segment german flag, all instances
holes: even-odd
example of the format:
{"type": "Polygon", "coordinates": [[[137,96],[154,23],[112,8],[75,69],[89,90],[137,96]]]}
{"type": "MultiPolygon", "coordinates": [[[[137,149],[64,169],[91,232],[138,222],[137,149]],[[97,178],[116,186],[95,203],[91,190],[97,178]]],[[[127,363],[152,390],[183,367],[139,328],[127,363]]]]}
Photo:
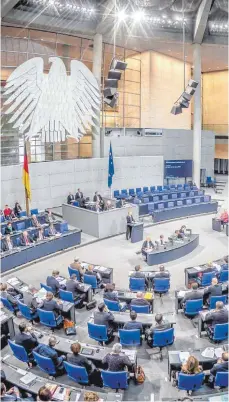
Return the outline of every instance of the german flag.
{"type": "Polygon", "coordinates": [[[28,199],[31,200],[31,196],[30,179],[29,175],[28,160],[26,147],[26,143],[24,146],[24,156],[23,173],[23,182],[25,189],[26,194],[28,199]]]}

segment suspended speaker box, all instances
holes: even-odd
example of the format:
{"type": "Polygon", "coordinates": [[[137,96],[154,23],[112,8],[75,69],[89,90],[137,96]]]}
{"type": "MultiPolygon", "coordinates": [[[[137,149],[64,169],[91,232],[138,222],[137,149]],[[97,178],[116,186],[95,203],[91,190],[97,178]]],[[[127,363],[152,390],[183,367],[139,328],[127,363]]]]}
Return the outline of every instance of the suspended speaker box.
{"type": "Polygon", "coordinates": [[[113,108],[116,105],[118,97],[116,93],[115,95],[106,97],[105,99],[104,97],[104,103],[106,103],[109,107],[113,108]]]}
{"type": "Polygon", "coordinates": [[[115,94],[117,91],[117,89],[115,88],[104,88],[103,95],[104,93],[104,97],[107,97],[115,95],[115,94]]]}
{"type": "Polygon", "coordinates": [[[120,60],[114,59],[111,64],[111,69],[120,70],[124,71],[126,69],[127,65],[128,64],[120,60]]]}
{"type": "Polygon", "coordinates": [[[123,74],[119,71],[118,71],[111,69],[110,71],[109,69],[108,75],[108,79],[115,79],[120,80],[121,78],[121,74],[123,74]]]}
{"type": "Polygon", "coordinates": [[[171,113],[175,115],[180,114],[182,113],[182,109],[180,105],[174,105],[172,108],[171,113]]]}
{"type": "Polygon", "coordinates": [[[116,79],[105,79],[105,81],[104,86],[107,87],[114,88],[118,88],[118,80],[116,79]]]}
{"type": "Polygon", "coordinates": [[[197,82],[194,80],[190,79],[188,83],[189,86],[195,88],[198,86],[198,82],[197,82]]]}

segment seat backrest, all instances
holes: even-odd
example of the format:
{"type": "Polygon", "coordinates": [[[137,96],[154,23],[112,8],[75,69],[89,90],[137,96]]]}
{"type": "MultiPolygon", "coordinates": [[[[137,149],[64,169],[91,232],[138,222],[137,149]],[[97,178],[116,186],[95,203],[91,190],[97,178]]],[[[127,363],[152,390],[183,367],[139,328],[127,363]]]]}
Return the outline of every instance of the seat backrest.
{"type": "Polygon", "coordinates": [[[31,214],[32,215],[38,215],[38,213],[39,213],[37,208],[33,209],[32,208],[30,212],[31,214]]]}
{"type": "Polygon", "coordinates": [[[148,305],[131,305],[131,310],[133,310],[137,313],[143,313],[148,314],[150,311],[150,306],[148,305]]]}
{"type": "Polygon", "coordinates": [[[216,305],[217,300],[218,301],[222,301],[225,305],[226,303],[227,297],[226,295],[223,295],[219,296],[211,296],[210,299],[210,307],[209,305],[210,310],[213,309],[215,309],[216,305]]]}
{"type": "Polygon", "coordinates": [[[203,299],[197,299],[195,300],[187,300],[185,306],[185,313],[190,315],[194,315],[198,314],[198,312],[202,309],[203,305],[203,299]]]}
{"type": "Polygon", "coordinates": [[[85,367],[76,366],[71,364],[67,362],[64,362],[64,366],[66,370],[68,376],[72,379],[78,383],[88,384],[89,380],[88,381],[88,376],[87,371],[85,367]]]}
{"type": "Polygon", "coordinates": [[[127,196],[127,189],[121,189],[121,194],[126,194],[127,196]]]}
{"type": "Polygon", "coordinates": [[[29,359],[26,351],[24,347],[20,345],[15,344],[15,343],[10,340],[8,340],[8,343],[15,357],[20,360],[27,363],[29,359]]]}
{"type": "Polygon", "coordinates": [[[45,289],[46,291],[51,292],[53,293],[53,289],[49,286],[45,285],[47,284],[40,283],[40,287],[45,289]]]}
{"type": "Polygon", "coordinates": [[[84,281],[84,283],[88,284],[92,286],[92,289],[96,289],[97,287],[97,280],[96,276],[92,275],[86,275],[86,273],[83,277],[84,281]]]}
{"type": "Polygon", "coordinates": [[[136,194],[137,194],[142,191],[141,188],[136,188],[136,194]]]}
{"type": "Polygon", "coordinates": [[[162,191],[162,186],[157,186],[157,190],[160,191],[162,191]]]}
{"type": "Polygon", "coordinates": [[[142,203],[149,203],[149,198],[145,197],[143,198],[142,199],[142,203]]]}
{"type": "Polygon", "coordinates": [[[228,281],[228,270],[222,270],[220,274],[219,280],[220,282],[224,282],[228,281]]]}
{"type": "Polygon", "coordinates": [[[128,388],[127,375],[129,374],[125,371],[119,372],[114,372],[102,370],[101,369],[101,373],[104,387],[108,387],[114,389],[124,389],[128,388]]]}
{"type": "Polygon", "coordinates": [[[25,221],[23,222],[17,222],[17,226],[16,224],[17,227],[17,230],[20,231],[21,231],[25,230],[25,221]]]}
{"type": "Polygon", "coordinates": [[[134,188],[130,188],[132,189],[129,189],[129,195],[134,195],[135,193],[135,192],[134,188]]]}
{"type": "Polygon", "coordinates": [[[146,186],[144,187],[143,188],[143,193],[150,191],[148,190],[150,189],[146,186]]]}
{"type": "Polygon", "coordinates": [[[26,211],[20,211],[19,213],[19,217],[23,217],[26,216],[26,211]]]}
{"type": "Polygon", "coordinates": [[[74,269],[69,266],[68,268],[69,276],[71,277],[72,274],[75,274],[77,278],[77,280],[80,280],[80,274],[78,270],[76,269],[74,269]]]}
{"type": "Polygon", "coordinates": [[[50,375],[54,375],[56,374],[56,370],[53,362],[51,358],[45,357],[33,351],[34,358],[39,368],[43,371],[49,374],[50,375]]]}
{"type": "Polygon", "coordinates": [[[205,274],[204,272],[201,280],[201,285],[203,286],[207,286],[211,285],[211,283],[214,276],[215,278],[216,274],[213,272],[206,272],[205,274]]]}
{"type": "Polygon", "coordinates": [[[44,325],[52,328],[57,326],[56,322],[56,318],[54,312],[52,311],[46,311],[41,309],[37,309],[38,315],[40,319],[40,323],[44,325]]]}
{"type": "Polygon", "coordinates": [[[163,292],[167,292],[169,290],[170,286],[170,278],[154,278],[154,291],[163,292]]]}
{"type": "Polygon", "coordinates": [[[33,319],[32,318],[32,315],[29,307],[25,304],[19,301],[18,302],[18,307],[20,311],[23,316],[24,317],[29,320],[33,319]]]}
{"type": "Polygon", "coordinates": [[[129,287],[131,291],[141,291],[145,290],[145,278],[134,278],[130,277],[129,280],[129,287]]]}
{"type": "Polygon", "coordinates": [[[78,201],[74,201],[73,204],[73,206],[78,207],[79,207],[79,202],[78,201]]]}
{"type": "Polygon", "coordinates": [[[217,372],[215,379],[215,387],[228,387],[228,372],[217,372]]]}
{"type": "Polygon", "coordinates": [[[104,325],[97,325],[93,323],[88,322],[88,331],[89,337],[98,341],[104,341],[108,340],[107,331],[107,327],[104,325]]]}
{"type": "Polygon", "coordinates": [[[6,307],[9,311],[14,312],[14,309],[10,302],[5,298],[1,297],[1,300],[5,308],[6,307]]]}
{"type": "Polygon", "coordinates": [[[115,198],[119,196],[120,195],[119,190],[114,190],[114,196],[115,198]]]}
{"type": "Polygon", "coordinates": [[[160,331],[154,330],[153,335],[153,346],[156,347],[165,347],[165,346],[173,344],[174,340],[174,328],[172,328],[162,331],[160,331]]]}
{"type": "Polygon", "coordinates": [[[155,186],[151,186],[150,189],[151,192],[154,192],[155,190],[155,186]]]}
{"type": "Polygon", "coordinates": [[[120,341],[121,345],[126,346],[133,346],[140,345],[140,329],[128,330],[120,329],[119,332],[120,341]]]}
{"type": "Polygon", "coordinates": [[[113,300],[109,300],[105,298],[106,294],[104,294],[104,302],[109,310],[112,311],[118,311],[116,312],[120,311],[120,306],[118,301],[113,300]]]}
{"type": "Polygon", "coordinates": [[[206,179],[206,183],[211,183],[212,179],[211,180],[211,176],[207,176],[206,179]]]}
{"type": "Polygon", "coordinates": [[[189,374],[179,373],[178,376],[178,389],[187,390],[187,391],[196,390],[200,388],[201,388],[203,381],[204,377],[204,373],[192,374],[191,375],[189,374]]]}
{"type": "Polygon", "coordinates": [[[59,291],[59,295],[60,299],[61,299],[68,302],[74,303],[74,300],[73,293],[69,291],[65,291],[60,289],[59,291]]]}
{"type": "Polygon", "coordinates": [[[228,323],[223,323],[225,324],[216,324],[214,328],[213,339],[213,340],[218,341],[222,341],[227,339],[228,337],[228,323]]]}

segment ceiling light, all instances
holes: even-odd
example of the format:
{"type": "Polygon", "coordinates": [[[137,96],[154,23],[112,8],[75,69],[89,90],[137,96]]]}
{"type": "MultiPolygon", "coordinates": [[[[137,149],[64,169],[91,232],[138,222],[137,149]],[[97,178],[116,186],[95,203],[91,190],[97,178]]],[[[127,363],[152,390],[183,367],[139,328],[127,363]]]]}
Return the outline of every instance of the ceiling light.
{"type": "Polygon", "coordinates": [[[117,15],[119,20],[121,21],[125,20],[126,16],[126,14],[124,10],[120,10],[117,15]]]}
{"type": "Polygon", "coordinates": [[[133,16],[132,16],[135,21],[139,21],[143,19],[144,17],[144,12],[143,10],[139,10],[135,12],[134,12],[133,16]]]}
{"type": "Polygon", "coordinates": [[[166,19],[168,17],[166,15],[162,15],[162,18],[166,19]]]}
{"type": "Polygon", "coordinates": [[[96,12],[95,11],[94,7],[93,9],[92,7],[89,11],[92,13],[96,12]]]}
{"type": "Polygon", "coordinates": [[[170,20],[168,20],[168,23],[171,24],[173,22],[170,20]]]}

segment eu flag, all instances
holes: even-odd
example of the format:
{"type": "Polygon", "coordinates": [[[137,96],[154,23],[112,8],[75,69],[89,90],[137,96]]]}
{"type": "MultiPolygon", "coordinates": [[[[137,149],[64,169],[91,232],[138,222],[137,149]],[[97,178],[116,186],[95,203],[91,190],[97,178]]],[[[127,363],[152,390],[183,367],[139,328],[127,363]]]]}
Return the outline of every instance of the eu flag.
{"type": "Polygon", "coordinates": [[[114,166],[113,159],[112,146],[110,142],[109,158],[109,162],[108,175],[108,187],[111,187],[112,185],[112,180],[114,173],[114,166]]]}

